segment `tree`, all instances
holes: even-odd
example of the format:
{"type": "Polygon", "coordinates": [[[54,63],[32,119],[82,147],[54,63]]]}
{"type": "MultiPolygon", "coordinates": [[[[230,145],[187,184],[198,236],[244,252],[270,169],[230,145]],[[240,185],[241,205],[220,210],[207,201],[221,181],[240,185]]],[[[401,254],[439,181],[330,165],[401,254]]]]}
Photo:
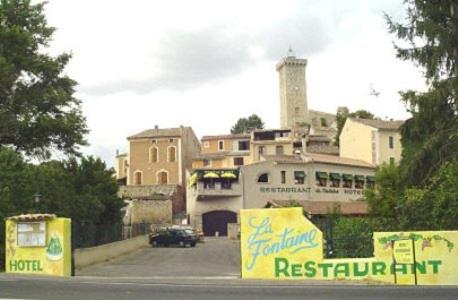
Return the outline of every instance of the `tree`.
{"type": "Polygon", "coordinates": [[[412,91],[401,92],[401,96],[412,116],[401,128],[403,151],[401,163],[403,182],[406,186],[426,186],[444,163],[450,161],[458,156],[458,109],[457,105],[458,83],[458,3],[454,0],[430,1],[407,0],[407,24],[401,24],[394,21],[388,16],[386,16],[390,32],[396,34],[398,38],[408,42],[409,47],[396,46],[397,56],[403,60],[409,60],[424,68],[426,79],[429,85],[429,90],[423,93],[412,91]]]}
{"type": "Polygon", "coordinates": [[[336,137],[334,143],[335,145],[339,146],[340,142],[340,135],[345,123],[347,118],[351,118],[370,119],[374,119],[374,115],[368,111],[364,110],[358,110],[354,112],[350,113],[347,107],[342,107],[338,109],[336,116],[337,128],[337,132],[336,137]]]}
{"type": "Polygon", "coordinates": [[[264,124],[260,117],[255,114],[253,114],[247,118],[239,118],[235,125],[232,127],[231,132],[233,134],[244,133],[248,133],[256,129],[262,129],[264,128],[264,124]]]}
{"type": "Polygon", "coordinates": [[[0,148],[9,147],[40,158],[49,158],[52,150],[58,150],[68,154],[77,154],[79,145],[87,145],[84,136],[88,131],[80,107],[80,101],[73,96],[77,82],[62,74],[64,69],[70,58],[69,54],[65,53],[52,57],[43,52],[50,42],[55,29],[48,26],[44,13],[44,3],[32,4],[30,0],[0,0],[0,144],[0,148]]]}

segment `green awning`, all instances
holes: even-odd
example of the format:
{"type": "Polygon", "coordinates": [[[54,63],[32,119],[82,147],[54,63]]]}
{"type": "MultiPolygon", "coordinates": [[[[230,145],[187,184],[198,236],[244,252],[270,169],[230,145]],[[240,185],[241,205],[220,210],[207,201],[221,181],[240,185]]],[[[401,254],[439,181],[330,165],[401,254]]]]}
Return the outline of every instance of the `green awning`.
{"type": "Polygon", "coordinates": [[[300,178],[305,178],[306,176],[304,171],[295,171],[294,174],[295,177],[300,178]]]}
{"type": "Polygon", "coordinates": [[[328,173],[324,172],[321,172],[317,171],[316,174],[316,178],[319,179],[328,179],[328,173]]]}
{"type": "Polygon", "coordinates": [[[337,173],[331,173],[329,174],[331,179],[332,180],[341,180],[341,174],[337,173]]]}
{"type": "Polygon", "coordinates": [[[206,171],[203,177],[204,178],[209,179],[213,179],[221,177],[216,173],[211,171],[208,171],[207,173],[206,171]]]}
{"type": "Polygon", "coordinates": [[[351,174],[343,174],[343,179],[349,181],[353,181],[353,175],[351,174]]]}
{"type": "Polygon", "coordinates": [[[364,181],[365,179],[363,175],[355,175],[355,181],[364,181]]]}
{"type": "Polygon", "coordinates": [[[369,182],[375,182],[375,176],[366,176],[366,181],[369,182]]]}

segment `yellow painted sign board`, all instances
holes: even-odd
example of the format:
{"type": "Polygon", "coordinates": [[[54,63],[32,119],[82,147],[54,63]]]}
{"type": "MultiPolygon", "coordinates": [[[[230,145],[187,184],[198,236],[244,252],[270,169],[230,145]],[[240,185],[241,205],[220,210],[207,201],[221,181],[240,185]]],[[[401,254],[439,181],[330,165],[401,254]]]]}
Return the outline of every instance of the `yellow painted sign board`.
{"type": "Polygon", "coordinates": [[[71,276],[71,220],[67,218],[53,218],[39,221],[35,220],[20,221],[11,218],[6,220],[6,256],[5,265],[7,273],[35,274],[65,276],[71,276]]]}
{"type": "Polygon", "coordinates": [[[366,258],[353,258],[323,259],[323,241],[321,231],[303,215],[303,208],[270,208],[268,209],[245,209],[240,211],[241,221],[241,237],[242,279],[308,279],[331,280],[341,279],[350,280],[370,280],[388,283],[395,283],[395,277],[397,284],[414,284],[416,279],[419,285],[454,285],[458,284],[458,276],[456,270],[458,263],[458,253],[456,245],[458,241],[458,231],[393,232],[374,232],[374,256],[366,258]],[[411,254],[410,250],[415,251],[415,261],[410,260],[411,254]],[[393,260],[394,254],[395,250],[399,261],[395,264],[393,260]],[[410,246],[399,241],[404,240],[410,241],[410,246]],[[413,263],[401,264],[400,261],[413,263]]]}
{"type": "Polygon", "coordinates": [[[414,264],[414,247],[413,240],[407,239],[403,240],[393,241],[393,257],[395,261],[396,264],[414,264]]]}

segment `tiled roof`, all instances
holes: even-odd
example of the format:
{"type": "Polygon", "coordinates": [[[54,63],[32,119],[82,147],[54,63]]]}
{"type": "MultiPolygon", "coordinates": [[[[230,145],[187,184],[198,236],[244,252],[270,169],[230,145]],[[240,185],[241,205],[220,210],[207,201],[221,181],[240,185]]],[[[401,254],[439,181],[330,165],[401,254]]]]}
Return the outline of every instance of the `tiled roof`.
{"type": "Polygon", "coordinates": [[[388,121],[376,119],[367,119],[355,118],[351,118],[352,121],[360,123],[369,126],[379,129],[392,130],[398,130],[400,126],[405,122],[401,120],[392,121],[388,121]]]}
{"type": "Polygon", "coordinates": [[[274,207],[279,207],[290,206],[293,204],[297,204],[303,207],[305,212],[312,215],[326,215],[334,212],[338,212],[343,215],[364,215],[368,213],[368,206],[366,202],[362,201],[312,201],[302,200],[298,201],[282,200],[272,200],[268,203],[274,207]]]}
{"type": "Polygon", "coordinates": [[[339,154],[339,147],[332,145],[311,145],[307,146],[307,152],[310,153],[325,154],[329,155],[338,156],[339,154]]]}
{"type": "Polygon", "coordinates": [[[133,135],[128,137],[127,140],[131,139],[150,138],[171,137],[181,137],[183,134],[185,130],[192,130],[192,128],[190,127],[180,127],[178,128],[168,128],[160,129],[162,128],[149,129],[133,135]]]}
{"type": "Polygon", "coordinates": [[[305,155],[307,160],[308,159],[309,159],[314,162],[345,165],[351,166],[355,166],[371,168],[375,168],[375,166],[374,165],[361,160],[354,159],[337,156],[322,154],[312,153],[308,153],[305,155]]]}
{"type": "Polygon", "coordinates": [[[57,217],[56,216],[55,214],[42,214],[36,213],[38,214],[24,214],[16,216],[13,216],[8,218],[9,220],[18,221],[40,221],[51,220],[57,217]]]}
{"type": "Polygon", "coordinates": [[[301,155],[300,158],[296,156],[292,155],[264,155],[263,157],[267,160],[275,161],[281,163],[305,163],[312,162],[334,164],[362,167],[371,168],[375,168],[375,166],[361,160],[346,158],[338,156],[322,154],[312,153],[306,153],[305,155],[301,155]]]}
{"type": "Polygon", "coordinates": [[[240,134],[236,134],[222,135],[206,136],[204,136],[200,139],[203,141],[208,140],[227,139],[248,139],[252,136],[249,134],[244,133],[240,134]]]}

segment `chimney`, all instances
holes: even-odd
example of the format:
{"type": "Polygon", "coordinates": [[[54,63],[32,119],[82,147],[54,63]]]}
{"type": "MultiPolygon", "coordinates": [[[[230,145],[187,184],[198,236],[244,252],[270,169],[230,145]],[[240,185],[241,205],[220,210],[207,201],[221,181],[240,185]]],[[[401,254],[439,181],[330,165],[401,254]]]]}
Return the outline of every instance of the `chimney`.
{"type": "Polygon", "coordinates": [[[116,157],[120,156],[119,155],[119,149],[116,149],[116,157]]]}
{"type": "Polygon", "coordinates": [[[157,126],[156,124],[154,127],[155,130],[158,130],[159,128],[158,124],[157,126]]]}

